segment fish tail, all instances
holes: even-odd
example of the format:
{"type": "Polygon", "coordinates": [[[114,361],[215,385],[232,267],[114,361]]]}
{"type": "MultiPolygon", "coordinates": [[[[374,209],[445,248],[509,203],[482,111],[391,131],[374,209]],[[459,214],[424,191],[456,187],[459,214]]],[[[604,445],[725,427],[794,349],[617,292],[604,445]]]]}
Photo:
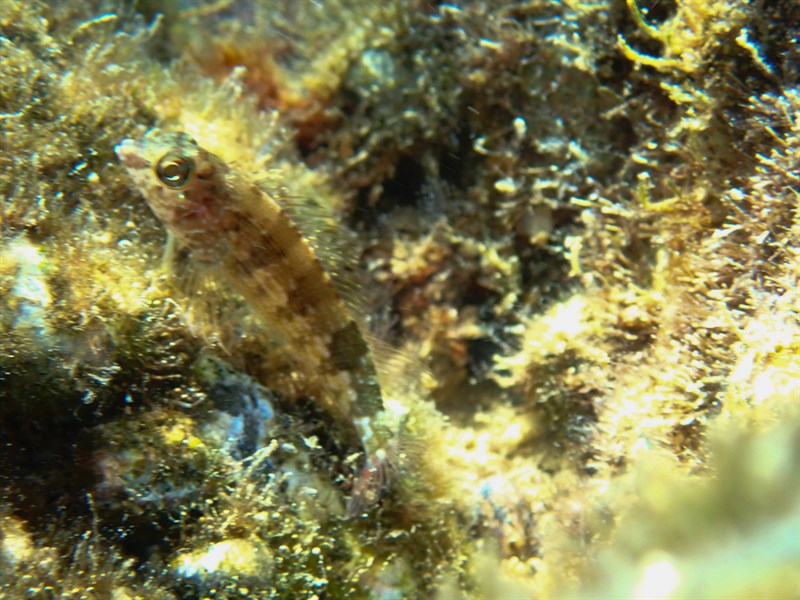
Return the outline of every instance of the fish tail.
{"type": "Polygon", "coordinates": [[[389,492],[398,471],[386,451],[381,450],[367,457],[365,464],[354,477],[352,491],[345,510],[345,518],[350,519],[358,517],[365,517],[389,492]]]}

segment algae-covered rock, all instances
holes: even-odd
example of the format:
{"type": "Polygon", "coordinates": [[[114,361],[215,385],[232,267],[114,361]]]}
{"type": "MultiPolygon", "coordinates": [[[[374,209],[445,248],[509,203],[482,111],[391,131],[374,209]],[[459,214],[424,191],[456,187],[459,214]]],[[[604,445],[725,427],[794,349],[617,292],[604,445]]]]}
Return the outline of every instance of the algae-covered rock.
{"type": "MultiPolygon", "coordinates": [[[[800,595],[798,458],[800,381],[800,5],[793,1],[477,0],[449,3],[347,0],[324,2],[28,2],[0,0],[0,596],[12,598],[503,598],[692,597],[793,598],[800,595]],[[148,130],[184,131],[259,194],[269,194],[313,255],[319,286],[331,281],[359,336],[315,353],[316,370],[296,361],[312,352],[295,338],[288,342],[235,277],[268,281],[255,248],[237,263],[202,260],[171,237],[114,151],[124,139],[144,139],[148,130]],[[375,382],[344,378],[339,390],[379,384],[381,411],[352,406],[352,397],[320,398],[325,378],[353,372],[355,346],[376,366],[375,382]],[[239,272],[221,272],[219,264],[251,265],[239,272]]],[[[264,240],[247,219],[224,230],[264,240]]],[[[287,256],[292,252],[266,243],[264,255],[287,256]]],[[[300,315],[313,302],[284,303],[300,315]]]]}

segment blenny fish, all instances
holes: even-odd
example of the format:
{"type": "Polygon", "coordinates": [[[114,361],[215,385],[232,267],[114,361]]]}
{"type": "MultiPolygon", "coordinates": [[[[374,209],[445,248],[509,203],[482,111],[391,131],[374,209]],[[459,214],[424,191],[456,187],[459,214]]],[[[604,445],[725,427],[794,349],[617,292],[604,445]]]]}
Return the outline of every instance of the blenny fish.
{"type": "Polygon", "coordinates": [[[303,379],[307,392],[337,424],[355,428],[366,457],[364,467],[355,479],[348,514],[353,517],[385,490],[387,462],[393,437],[387,421],[382,394],[370,348],[363,333],[310,244],[281,205],[251,179],[205,149],[186,133],[152,130],[140,141],[125,139],[114,149],[134,184],[177,243],[189,251],[191,259],[199,265],[214,265],[229,286],[237,290],[283,344],[292,366],[303,379]]]}

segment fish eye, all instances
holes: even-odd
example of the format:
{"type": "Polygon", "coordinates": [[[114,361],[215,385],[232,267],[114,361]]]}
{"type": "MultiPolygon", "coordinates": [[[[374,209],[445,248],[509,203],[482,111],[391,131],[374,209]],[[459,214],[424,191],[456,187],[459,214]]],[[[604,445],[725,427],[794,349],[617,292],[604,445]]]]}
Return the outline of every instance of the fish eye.
{"type": "Polygon", "coordinates": [[[171,189],[178,189],[184,186],[194,174],[195,166],[193,159],[176,153],[168,153],[159,160],[155,169],[155,173],[162,184],[171,189]]]}

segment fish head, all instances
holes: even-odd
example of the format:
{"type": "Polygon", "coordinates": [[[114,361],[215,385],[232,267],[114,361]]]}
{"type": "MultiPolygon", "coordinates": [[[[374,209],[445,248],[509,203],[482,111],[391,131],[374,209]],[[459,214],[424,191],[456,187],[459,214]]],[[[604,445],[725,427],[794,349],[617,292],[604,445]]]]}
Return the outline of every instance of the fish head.
{"type": "Polygon", "coordinates": [[[191,250],[206,254],[215,242],[225,243],[219,233],[223,224],[231,218],[231,195],[228,191],[226,178],[230,171],[226,163],[200,146],[192,137],[185,133],[153,130],[140,140],[126,139],[115,147],[116,153],[136,187],[142,194],[155,215],[180,242],[191,250]]]}

